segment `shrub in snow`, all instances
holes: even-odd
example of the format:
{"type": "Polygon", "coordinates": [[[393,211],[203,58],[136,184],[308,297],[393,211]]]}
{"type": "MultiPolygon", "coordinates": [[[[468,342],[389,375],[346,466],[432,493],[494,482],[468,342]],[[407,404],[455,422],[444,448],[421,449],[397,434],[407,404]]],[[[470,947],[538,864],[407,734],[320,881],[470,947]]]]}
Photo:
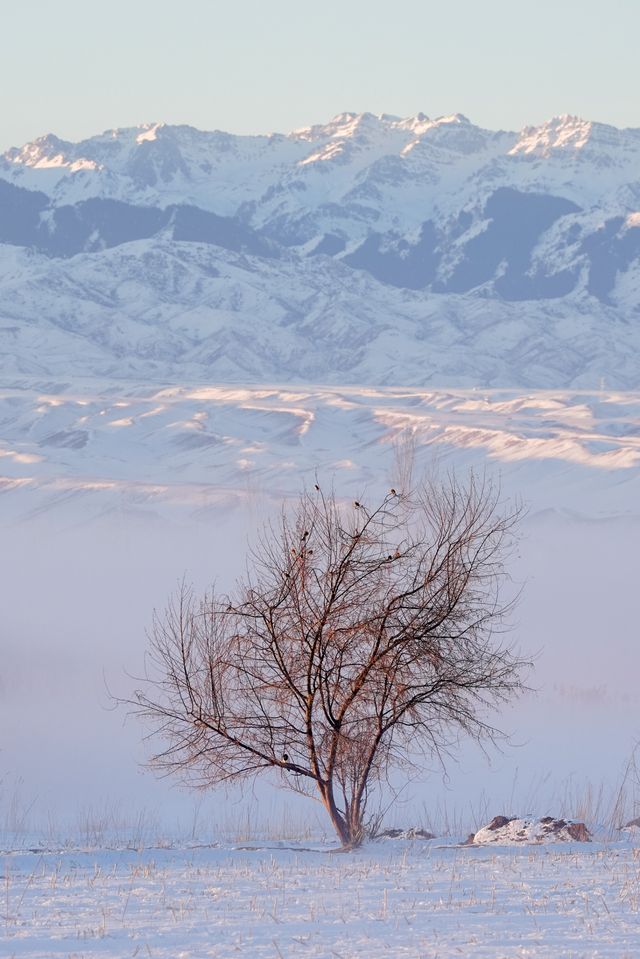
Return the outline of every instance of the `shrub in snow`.
{"type": "Polygon", "coordinates": [[[392,489],[372,509],[357,500],[349,508],[332,493],[325,495],[318,484],[282,515],[279,525],[266,527],[250,557],[247,576],[232,596],[196,596],[186,584],[154,622],[146,683],[132,704],[162,742],[152,761],[157,767],[199,787],[227,785],[273,770],[287,788],[322,801],[343,847],[357,846],[368,833],[367,803],[377,788],[384,789],[393,768],[421,770],[435,756],[444,759],[460,732],[476,740],[494,740],[498,732],[487,720],[488,708],[496,708],[520,692],[526,664],[504,639],[512,604],[500,598],[519,510],[502,510],[498,492],[487,480],[471,476],[465,486],[451,476],[443,483],[430,482],[407,494],[392,489]]]}

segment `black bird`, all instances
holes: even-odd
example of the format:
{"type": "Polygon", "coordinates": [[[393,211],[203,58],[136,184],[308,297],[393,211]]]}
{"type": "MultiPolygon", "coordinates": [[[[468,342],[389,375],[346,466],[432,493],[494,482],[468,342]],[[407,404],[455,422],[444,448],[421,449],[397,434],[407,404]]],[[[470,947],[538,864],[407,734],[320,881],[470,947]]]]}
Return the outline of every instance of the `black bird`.
{"type": "Polygon", "coordinates": [[[355,507],[359,508],[360,507],[360,503],[357,501],[355,501],[355,507]]]}
{"type": "Polygon", "coordinates": [[[393,496],[397,495],[396,492],[397,491],[393,488],[391,488],[390,492],[393,496]]]}
{"type": "Polygon", "coordinates": [[[289,757],[287,753],[283,753],[283,757],[282,757],[284,762],[288,762],[289,761],[289,757]]]}
{"type": "Polygon", "coordinates": [[[314,484],[316,491],[320,491],[320,488],[318,484],[314,484]]]}

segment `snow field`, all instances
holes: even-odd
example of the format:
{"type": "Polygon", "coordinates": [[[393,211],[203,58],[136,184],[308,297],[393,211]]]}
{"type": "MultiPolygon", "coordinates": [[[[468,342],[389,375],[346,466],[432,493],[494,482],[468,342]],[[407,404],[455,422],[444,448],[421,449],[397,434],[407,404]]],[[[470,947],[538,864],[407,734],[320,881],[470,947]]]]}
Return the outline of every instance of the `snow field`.
{"type": "Polygon", "coordinates": [[[327,848],[278,845],[165,849],[14,853],[4,855],[0,945],[4,956],[22,959],[153,956],[159,959],[242,956],[275,959],[302,957],[446,959],[453,956],[496,957],[633,957],[640,951],[640,849],[630,844],[474,849],[392,841],[370,845],[356,853],[336,854],[327,848]]]}

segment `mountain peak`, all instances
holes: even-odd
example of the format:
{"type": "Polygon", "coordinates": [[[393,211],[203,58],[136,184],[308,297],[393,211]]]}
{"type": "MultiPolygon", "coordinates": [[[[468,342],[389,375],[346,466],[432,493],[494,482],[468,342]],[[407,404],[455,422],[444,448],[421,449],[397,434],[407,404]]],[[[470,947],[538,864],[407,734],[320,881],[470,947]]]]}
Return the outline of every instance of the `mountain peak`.
{"type": "Polygon", "coordinates": [[[338,113],[325,124],[318,124],[297,129],[290,134],[290,138],[313,141],[331,138],[339,138],[350,137],[364,130],[379,127],[383,128],[395,122],[399,119],[386,114],[375,115],[369,112],[358,113],[351,111],[338,113]]]}
{"type": "Polygon", "coordinates": [[[158,133],[164,128],[166,128],[167,124],[163,122],[159,122],[155,123],[150,123],[144,124],[139,128],[141,132],[136,137],[136,143],[139,144],[145,142],[156,140],[158,137],[158,133]]]}
{"type": "Polygon", "coordinates": [[[73,144],[58,137],[52,133],[48,133],[18,148],[12,148],[4,154],[4,158],[12,163],[32,167],[57,166],[63,165],[65,156],[69,150],[73,148],[73,144]]]}
{"type": "Polygon", "coordinates": [[[434,122],[441,124],[473,125],[467,116],[461,113],[455,113],[455,114],[440,116],[434,122]]]}
{"type": "Polygon", "coordinates": [[[607,152],[620,148],[629,134],[633,135],[639,132],[631,130],[621,130],[611,125],[588,120],[572,114],[561,114],[550,119],[539,126],[527,126],[521,132],[518,141],[509,153],[513,155],[535,156],[545,158],[551,157],[555,154],[574,155],[585,150],[607,152]]]}

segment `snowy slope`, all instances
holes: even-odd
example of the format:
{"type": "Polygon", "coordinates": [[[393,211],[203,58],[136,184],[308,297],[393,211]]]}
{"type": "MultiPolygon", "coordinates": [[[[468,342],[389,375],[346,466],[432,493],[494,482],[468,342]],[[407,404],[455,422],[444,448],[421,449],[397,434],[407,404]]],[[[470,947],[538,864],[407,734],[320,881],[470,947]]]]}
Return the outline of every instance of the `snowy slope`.
{"type": "Polygon", "coordinates": [[[638,513],[640,482],[640,393],[540,391],[536,392],[378,388],[183,386],[152,388],[139,383],[35,381],[3,390],[0,396],[0,490],[27,493],[23,499],[8,497],[4,505],[15,518],[33,507],[54,507],[60,496],[80,502],[87,494],[96,501],[97,512],[129,504],[163,515],[177,506],[186,517],[220,501],[244,502],[250,487],[276,498],[297,494],[303,482],[311,483],[316,473],[357,496],[386,483],[402,487],[412,464],[415,478],[436,461],[443,467],[487,469],[492,476],[501,476],[505,495],[524,497],[531,509],[578,513],[597,519],[638,513]]]}
{"type": "Polygon", "coordinates": [[[164,239],[129,243],[95,254],[80,254],[69,259],[53,258],[5,247],[0,264],[0,348],[5,383],[23,374],[61,377],[93,375],[158,382],[307,382],[474,386],[632,388],[638,383],[637,330],[615,308],[584,294],[548,303],[517,304],[475,296],[429,296],[420,291],[399,291],[333,259],[263,259],[203,244],[186,244],[164,239]]]}

